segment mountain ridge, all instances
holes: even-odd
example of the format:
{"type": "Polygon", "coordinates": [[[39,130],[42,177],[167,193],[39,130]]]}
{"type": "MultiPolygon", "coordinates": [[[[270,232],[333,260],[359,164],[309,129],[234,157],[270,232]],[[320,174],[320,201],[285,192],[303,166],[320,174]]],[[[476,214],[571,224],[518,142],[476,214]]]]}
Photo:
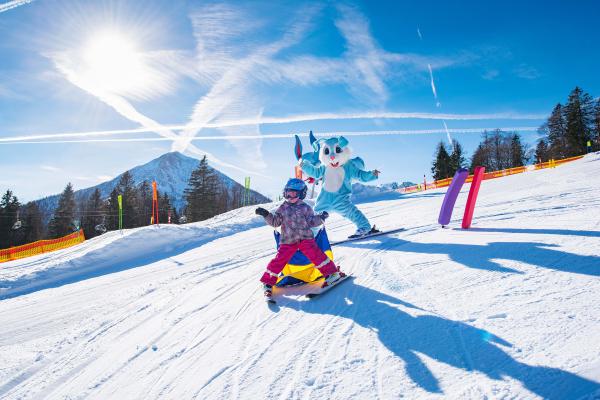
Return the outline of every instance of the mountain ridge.
{"type": "MultiPolygon", "coordinates": [[[[131,175],[136,186],[145,181],[151,182],[156,181],[159,194],[167,193],[173,206],[180,212],[185,204],[184,191],[188,184],[192,171],[198,167],[200,160],[186,156],[178,152],[168,152],[144,164],[136,166],[128,170],[131,175]]],[[[75,190],[75,200],[79,203],[89,198],[94,191],[98,188],[103,199],[107,199],[112,191],[117,185],[126,170],[113,179],[88,188],[75,190]]],[[[58,205],[60,194],[55,194],[35,201],[44,215],[47,221],[58,205]]],[[[210,167],[217,175],[220,182],[229,190],[225,191],[230,195],[235,187],[243,190],[244,186],[213,167],[210,167]]],[[[250,190],[250,200],[258,203],[269,202],[269,198],[254,190],[250,190]]]]}

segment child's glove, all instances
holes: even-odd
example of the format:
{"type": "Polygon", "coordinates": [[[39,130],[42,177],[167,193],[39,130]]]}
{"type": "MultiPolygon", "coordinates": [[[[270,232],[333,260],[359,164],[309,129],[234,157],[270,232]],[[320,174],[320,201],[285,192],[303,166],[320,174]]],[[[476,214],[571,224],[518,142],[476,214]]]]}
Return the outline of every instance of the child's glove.
{"type": "Polygon", "coordinates": [[[320,215],[321,219],[324,221],[328,218],[329,214],[325,211],[323,211],[320,215]]]}
{"type": "Polygon", "coordinates": [[[269,211],[261,207],[258,207],[255,211],[256,214],[265,217],[269,215],[269,211]]]}

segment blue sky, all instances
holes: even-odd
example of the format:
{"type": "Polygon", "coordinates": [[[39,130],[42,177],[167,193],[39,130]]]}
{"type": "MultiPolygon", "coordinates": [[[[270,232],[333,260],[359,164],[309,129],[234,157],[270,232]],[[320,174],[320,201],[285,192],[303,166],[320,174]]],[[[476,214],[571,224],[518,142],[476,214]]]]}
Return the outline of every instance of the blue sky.
{"type": "Polygon", "coordinates": [[[92,186],[174,149],[198,158],[207,153],[212,165],[242,183],[244,176],[251,176],[253,188],[271,196],[277,195],[286,179],[293,174],[293,137],[267,138],[313,131],[320,137],[347,132],[354,154],[364,159],[368,168],[382,171],[379,182],[431,179],[430,167],[436,143],[449,137],[459,140],[470,157],[484,128],[518,128],[526,143],[535,145],[536,130],[557,102],[563,102],[576,84],[597,98],[600,92],[597,16],[600,8],[598,1],[490,2],[471,1],[457,2],[299,2],[71,1],[16,1],[0,2],[0,190],[12,189],[22,202],[61,192],[69,180],[77,189],[92,186]]]}

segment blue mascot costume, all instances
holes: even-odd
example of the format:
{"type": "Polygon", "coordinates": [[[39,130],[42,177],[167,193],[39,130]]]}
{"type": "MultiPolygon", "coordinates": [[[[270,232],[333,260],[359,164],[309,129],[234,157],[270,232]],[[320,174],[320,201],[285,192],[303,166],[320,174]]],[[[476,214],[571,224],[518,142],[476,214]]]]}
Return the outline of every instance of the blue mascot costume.
{"type": "MultiPolygon", "coordinates": [[[[352,152],[348,145],[348,140],[342,136],[316,140],[311,132],[310,137],[314,152],[301,155],[300,165],[303,172],[310,177],[323,180],[322,189],[316,201],[315,212],[319,213],[323,211],[338,213],[353,222],[357,228],[357,232],[349,237],[357,237],[364,236],[370,233],[378,232],[370,223],[364,214],[351,202],[352,186],[352,180],[357,180],[361,182],[368,182],[378,179],[379,170],[368,171],[364,170],[364,161],[358,157],[351,158],[352,152]]],[[[296,136],[296,146],[298,155],[299,140],[296,136]]]]}

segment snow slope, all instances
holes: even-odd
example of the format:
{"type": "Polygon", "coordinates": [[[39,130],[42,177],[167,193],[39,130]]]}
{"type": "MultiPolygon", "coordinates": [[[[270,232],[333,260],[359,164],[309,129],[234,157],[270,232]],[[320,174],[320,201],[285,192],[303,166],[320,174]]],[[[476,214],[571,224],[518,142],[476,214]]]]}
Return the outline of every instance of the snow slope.
{"type": "MultiPolygon", "coordinates": [[[[292,399],[501,398],[600,399],[600,153],[563,166],[483,182],[472,229],[459,230],[468,184],[458,200],[451,229],[440,229],[436,222],[445,189],[361,204],[361,208],[381,229],[404,226],[407,231],[334,247],[336,262],[357,277],[315,300],[291,295],[279,298],[279,307],[271,310],[263,304],[257,280],[273,253],[272,231],[247,207],[198,224],[151,227],[96,237],[77,248],[0,265],[0,398],[183,399],[292,399]]],[[[327,225],[331,240],[341,239],[353,231],[353,226],[333,215],[327,225]]]]}

